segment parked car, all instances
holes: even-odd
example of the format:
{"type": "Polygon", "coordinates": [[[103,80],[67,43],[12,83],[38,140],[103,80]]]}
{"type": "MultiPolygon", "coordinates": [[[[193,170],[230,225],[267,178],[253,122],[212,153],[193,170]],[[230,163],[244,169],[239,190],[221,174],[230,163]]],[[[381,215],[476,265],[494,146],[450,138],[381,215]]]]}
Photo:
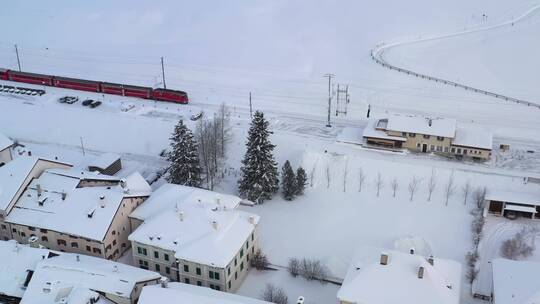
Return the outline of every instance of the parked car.
{"type": "Polygon", "coordinates": [[[191,115],[190,119],[193,121],[195,121],[199,119],[203,116],[203,112],[201,111],[202,112],[195,113],[191,115]]]}
{"type": "Polygon", "coordinates": [[[70,96],[66,101],[66,103],[71,104],[72,104],[78,101],[78,97],[74,97],[70,96]]]}
{"type": "Polygon", "coordinates": [[[88,106],[94,101],[91,99],[87,99],[83,101],[82,104],[84,106],[88,106]]]}
{"type": "Polygon", "coordinates": [[[63,103],[65,103],[67,100],[68,96],[65,96],[60,98],[59,97],[58,102],[63,103]]]}
{"type": "MultiPolygon", "coordinates": [[[[31,91],[30,94],[33,96],[35,96],[39,93],[35,91],[31,91]]],[[[42,95],[41,93],[40,95],[42,95]]]]}
{"type": "Polygon", "coordinates": [[[96,101],[92,102],[89,106],[91,108],[95,108],[101,105],[103,103],[100,101],[96,101]]]}

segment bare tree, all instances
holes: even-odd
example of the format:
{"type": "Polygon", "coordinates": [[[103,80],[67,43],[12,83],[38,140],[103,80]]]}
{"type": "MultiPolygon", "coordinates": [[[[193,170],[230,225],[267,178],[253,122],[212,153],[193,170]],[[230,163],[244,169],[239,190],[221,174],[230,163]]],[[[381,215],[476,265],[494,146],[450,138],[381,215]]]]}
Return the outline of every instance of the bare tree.
{"type": "Polygon", "coordinates": [[[430,179],[429,177],[427,188],[428,186],[428,201],[430,201],[433,193],[435,189],[437,184],[436,172],[437,171],[433,168],[431,172],[430,179]]]}
{"type": "Polygon", "coordinates": [[[219,136],[220,156],[224,158],[227,150],[226,145],[230,142],[231,138],[230,117],[230,110],[228,106],[224,103],[222,103],[219,108],[217,115],[217,120],[219,132],[219,136]]]}
{"type": "Polygon", "coordinates": [[[364,184],[365,182],[366,177],[364,172],[362,168],[359,168],[359,178],[358,183],[359,186],[358,191],[361,192],[364,184]]]}
{"type": "Polygon", "coordinates": [[[258,249],[255,253],[251,261],[251,266],[255,267],[258,270],[264,270],[268,268],[269,264],[268,260],[265,254],[259,249],[258,249]]]}
{"type": "Polygon", "coordinates": [[[502,246],[500,251],[502,256],[509,259],[516,260],[520,258],[526,258],[532,255],[535,250],[535,246],[534,242],[528,241],[527,238],[534,240],[538,231],[537,229],[528,230],[524,227],[520,232],[516,233],[514,237],[503,242],[502,246]]]}
{"type": "Polygon", "coordinates": [[[311,171],[310,172],[309,176],[310,182],[310,187],[313,187],[314,185],[314,178],[316,167],[316,163],[315,163],[311,171]]]}
{"type": "Polygon", "coordinates": [[[447,207],[450,197],[455,193],[454,176],[454,170],[452,170],[447,182],[445,186],[445,204],[447,207]]]}
{"type": "Polygon", "coordinates": [[[393,193],[393,197],[397,196],[396,195],[396,193],[399,187],[398,182],[396,178],[395,178],[391,181],[390,185],[393,193]]]}
{"type": "Polygon", "coordinates": [[[415,193],[417,192],[419,184],[421,180],[415,176],[413,176],[408,186],[408,190],[410,198],[410,201],[413,201],[415,193]]]}
{"type": "Polygon", "coordinates": [[[288,302],[288,298],[283,289],[275,286],[271,283],[267,283],[265,288],[262,293],[261,298],[265,301],[278,304],[287,304],[288,302]]]}
{"type": "Polygon", "coordinates": [[[462,193],[464,201],[464,205],[466,205],[469,194],[471,190],[471,185],[470,180],[467,180],[465,184],[462,187],[462,193]]]}
{"type": "Polygon", "coordinates": [[[288,269],[290,274],[294,277],[298,276],[300,273],[300,261],[296,258],[290,258],[288,264],[288,269]]]}
{"type": "Polygon", "coordinates": [[[476,203],[478,209],[483,209],[484,207],[485,201],[485,197],[487,192],[487,188],[485,187],[478,187],[475,191],[473,195],[475,203],[476,203]]]}
{"type": "Polygon", "coordinates": [[[377,177],[376,181],[375,179],[375,184],[377,191],[377,197],[379,197],[380,191],[384,186],[384,182],[383,180],[380,172],[378,172],[377,177]]]}

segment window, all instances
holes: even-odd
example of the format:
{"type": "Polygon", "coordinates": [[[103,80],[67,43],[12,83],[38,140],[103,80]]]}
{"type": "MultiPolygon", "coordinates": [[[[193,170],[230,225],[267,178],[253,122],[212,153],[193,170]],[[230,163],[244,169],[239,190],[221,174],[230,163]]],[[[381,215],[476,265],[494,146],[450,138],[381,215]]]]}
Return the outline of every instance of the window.
{"type": "Polygon", "coordinates": [[[197,267],[196,269],[196,273],[197,275],[201,275],[201,268],[197,267]]]}
{"type": "Polygon", "coordinates": [[[25,232],[21,232],[20,234],[22,237],[26,237],[26,236],[25,232]]]}
{"type": "Polygon", "coordinates": [[[229,274],[229,277],[231,273],[230,268],[229,266],[227,269],[228,276],[229,274]]]}
{"type": "Polygon", "coordinates": [[[155,251],[154,252],[154,257],[157,259],[159,259],[159,252],[155,251]]]}
{"type": "Polygon", "coordinates": [[[416,145],[417,148],[420,148],[421,146],[420,142],[419,144],[418,142],[416,145]]]}
{"type": "Polygon", "coordinates": [[[159,264],[155,264],[155,270],[158,272],[160,272],[160,265],[159,264]]]}
{"type": "Polygon", "coordinates": [[[78,243],[76,242],[71,242],[71,247],[76,248],[78,248],[78,243]]]}
{"type": "Polygon", "coordinates": [[[49,232],[46,230],[48,229],[40,229],[40,232],[45,233],[49,232]]]}
{"type": "Polygon", "coordinates": [[[246,258],[249,263],[249,254],[246,254],[246,258]]]}
{"type": "Polygon", "coordinates": [[[221,289],[219,285],[216,285],[215,288],[215,290],[220,291],[220,289],[221,289]]]}
{"type": "Polygon", "coordinates": [[[165,272],[166,274],[170,274],[170,267],[165,267],[165,272]]]}
{"type": "Polygon", "coordinates": [[[231,281],[228,281],[228,289],[231,289],[231,281]]]}
{"type": "Polygon", "coordinates": [[[430,135],[423,135],[423,138],[428,139],[430,138],[430,135]]]}
{"type": "Polygon", "coordinates": [[[237,259],[235,257],[234,264],[236,267],[237,265],[237,259]]]}
{"type": "Polygon", "coordinates": [[[101,249],[99,248],[93,248],[93,252],[99,254],[101,254],[101,249]]]}
{"type": "Polygon", "coordinates": [[[246,243],[246,250],[248,250],[249,246],[249,240],[247,240],[246,243]]]}
{"type": "Polygon", "coordinates": [[[242,258],[244,253],[243,248],[240,250],[240,258],[242,258]]]}
{"type": "Polygon", "coordinates": [[[35,231],[37,229],[34,227],[29,227],[27,228],[31,231],[35,231]]]}
{"type": "Polygon", "coordinates": [[[139,260],[139,266],[140,268],[148,270],[148,262],[143,260],[139,260]]]}
{"type": "Polygon", "coordinates": [[[254,233],[252,233],[251,235],[251,239],[253,242],[254,238],[254,233]]]}
{"type": "Polygon", "coordinates": [[[451,149],[451,153],[455,153],[456,149],[455,151],[455,148],[452,147],[451,149]]]}
{"type": "Polygon", "coordinates": [[[461,148],[458,148],[457,150],[457,154],[461,154],[461,148]]]}
{"type": "Polygon", "coordinates": [[[116,245],[117,243],[116,239],[114,239],[112,243],[112,245],[116,245]]]}
{"type": "Polygon", "coordinates": [[[164,254],[164,259],[165,261],[169,261],[169,255],[168,254],[164,254]]]}
{"type": "Polygon", "coordinates": [[[1,227],[3,230],[7,230],[7,226],[3,224],[2,223],[1,227]]]}
{"type": "Polygon", "coordinates": [[[201,281],[197,281],[197,286],[202,286],[202,282],[201,281]]]}
{"type": "Polygon", "coordinates": [[[244,266],[243,261],[240,265],[241,272],[244,268],[244,266]]]}
{"type": "Polygon", "coordinates": [[[114,229],[112,232],[112,235],[115,235],[116,233],[116,231],[114,229]]]}
{"type": "Polygon", "coordinates": [[[126,248],[126,243],[122,243],[121,246],[122,248],[126,248]]]}
{"type": "Polygon", "coordinates": [[[138,254],[147,255],[147,251],[146,248],[137,247],[137,250],[138,254]]]}
{"type": "Polygon", "coordinates": [[[437,136],[437,140],[440,141],[444,141],[444,137],[440,136],[437,136]]]}
{"type": "Polygon", "coordinates": [[[47,236],[42,236],[41,239],[43,242],[48,242],[48,240],[47,236]]]}
{"type": "Polygon", "coordinates": [[[16,233],[17,231],[14,227],[12,230],[13,233],[16,233]]]}
{"type": "Polygon", "coordinates": [[[214,285],[212,284],[211,284],[208,286],[212,289],[214,289],[214,285]]]}
{"type": "Polygon", "coordinates": [[[184,272],[188,272],[189,274],[189,266],[187,265],[185,265],[183,266],[184,272]]]}
{"type": "Polygon", "coordinates": [[[448,147],[444,147],[444,152],[447,153],[449,152],[449,148],[448,147]]]}
{"type": "Polygon", "coordinates": [[[220,276],[219,272],[214,272],[214,279],[216,280],[220,280],[220,276]]]}
{"type": "Polygon", "coordinates": [[[467,155],[467,149],[464,149],[463,152],[464,155],[467,155]]]}
{"type": "Polygon", "coordinates": [[[443,148],[442,146],[437,146],[437,150],[438,152],[442,152],[443,148]]]}
{"type": "Polygon", "coordinates": [[[413,137],[413,138],[417,135],[414,133],[409,133],[409,137],[413,137]]]}
{"type": "Polygon", "coordinates": [[[90,252],[91,251],[91,247],[87,245],[86,248],[86,250],[90,252]]]}
{"type": "Polygon", "coordinates": [[[58,239],[57,242],[58,245],[62,245],[65,246],[66,245],[66,241],[61,239],[58,239]]]}
{"type": "Polygon", "coordinates": [[[190,279],[189,278],[185,278],[184,281],[186,284],[190,284],[190,279]]]}
{"type": "Polygon", "coordinates": [[[235,281],[238,277],[237,272],[235,270],[235,281]]]}
{"type": "Polygon", "coordinates": [[[251,250],[254,255],[254,247],[252,247],[252,250],[251,250]]]}
{"type": "Polygon", "coordinates": [[[435,150],[435,146],[434,145],[430,145],[430,150],[433,151],[435,150]]]}
{"type": "Polygon", "coordinates": [[[209,271],[209,277],[210,279],[214,279],[214,272],[213,271],[209,271]]]}

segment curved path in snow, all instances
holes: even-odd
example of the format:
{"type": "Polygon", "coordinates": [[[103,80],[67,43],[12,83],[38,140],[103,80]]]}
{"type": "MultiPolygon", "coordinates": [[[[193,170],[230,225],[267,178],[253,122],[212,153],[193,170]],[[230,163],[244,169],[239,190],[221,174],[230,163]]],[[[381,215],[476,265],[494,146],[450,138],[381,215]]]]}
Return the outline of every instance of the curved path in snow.
{"type": "Polygon", "coordinates": [[[511,26],[520,21],[532,15],[537,11],[540,10],[540,5],[536,5],[518,17],[500,24],[469,30],[443,35],[393,43],[387,44],[381,43],[371,50],[371,57],[374,61],[382,66],[405,74],[455,87],[461,88],[465,90],[493,97],[506,101],[513,102],[529,106],[535,107],[540,109],[540,103],[516,98],[490,91],[485,90],[449,80],[428,75],[417,72],[396,66],[386,61],[383,56],[385,51],[391,48],[404,45],[444,39],[459,36],[485,31],[491,30],[507,26],[511,26]]]}

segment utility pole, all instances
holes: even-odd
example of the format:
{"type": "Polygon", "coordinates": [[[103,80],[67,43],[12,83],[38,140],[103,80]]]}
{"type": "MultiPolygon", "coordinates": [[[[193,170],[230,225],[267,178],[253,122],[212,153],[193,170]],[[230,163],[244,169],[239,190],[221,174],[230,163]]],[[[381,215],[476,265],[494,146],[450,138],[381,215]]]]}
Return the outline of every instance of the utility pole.
{"type": "Polygon", "coordinates": [[[330,119],[331,115],[331,79],[336,76],[333,74],[328,73],[323,76],[328,78],[328,105],[327,122],[327,127],[331,127],[330,119]]]}
{"type": "Polygon", "coordinates": [[[249,96],[249,102],[250,114],[250,118],[252,118],[252,95],[250,91],[249,96]]]}
{"type": "Polygon", "coordinates": [[[166,89],[165,75],[164,70],[164,60],[162,56],[161,58],[161,65],[162,69],[163,85],[164,89],[166,89]]]}
{"type": "Polygon", "coordinates": [[[21,72],[21,67],[19,55],[18,48],[16,44],[15,45],[15,49],[17,60],[19,72],[21,72]]]}

